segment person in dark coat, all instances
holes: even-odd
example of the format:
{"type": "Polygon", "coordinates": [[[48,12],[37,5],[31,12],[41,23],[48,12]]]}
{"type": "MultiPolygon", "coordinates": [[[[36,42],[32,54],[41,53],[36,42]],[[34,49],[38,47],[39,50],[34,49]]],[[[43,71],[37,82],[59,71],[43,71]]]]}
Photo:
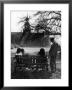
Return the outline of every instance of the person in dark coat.
{"type": "Polygon", "coordinates": [[[17,49],[15,57],[17,61],[17,63],[20,63],[24,61],[20,59],[23,57],[24,53],[24,49],[18,48],[17,49]]]}
{"type": "Polygon", "coordinates": [[[43,57],[45,56],[45,52],[44,48],[41,48],[38,54],[39,55],[43,57]]]}
{"type": "Polygon", "coordinates": [[[51,43],[51,47],[49,51],[50,60],[50,64],[51,72],[55,72],[56,70],[56,58],[58,49],[58,45],[54,40],[54,38],[51,38],[50,40],[52,44],[51,43]]]}
{"type": "Polygon", "coordinates": [[[48,70],[47,59],[47,57],[46,57],[44,48],[41,48],[38,54],[39,56],[39,60],[41,64],[42,69],[43,71],[46,67],[46,70],[48,70]]]}

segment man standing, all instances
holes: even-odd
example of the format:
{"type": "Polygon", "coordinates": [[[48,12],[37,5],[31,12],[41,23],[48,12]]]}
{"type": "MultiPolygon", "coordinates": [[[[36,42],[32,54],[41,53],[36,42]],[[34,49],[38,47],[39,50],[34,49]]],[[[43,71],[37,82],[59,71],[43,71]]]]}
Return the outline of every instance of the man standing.
{"type": "Polygon", "coordinates": [[[53,74],[56,70],[56,59],[58,47],[58,45],[54,40],[54,38],[50,38],[51,43],[51,47],[49,51],[50,61],[50,65],[51,71],[53,74]]]}

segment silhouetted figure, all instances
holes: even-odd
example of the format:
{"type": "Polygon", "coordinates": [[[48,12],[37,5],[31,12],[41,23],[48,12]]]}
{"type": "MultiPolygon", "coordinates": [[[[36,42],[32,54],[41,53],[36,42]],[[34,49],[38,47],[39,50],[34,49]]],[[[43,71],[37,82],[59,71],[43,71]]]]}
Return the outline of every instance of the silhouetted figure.
{"type": "Polygon", "coordinates": [[[50,64],[51,72],[55,72],[56,70],[56,58],[58,49],[58,45],[54,40],[54,38],[51,38],[50,40],[52,44],[51,43],[51,47],[49,51],[50,60],[50,64]]]}
{"type": "Polygon", "coordinates": [[[41,64],[42,70],[46,70],[44,69],[48,70],[47,58],[45,54],[45,50],[42,48],[41,48],[38,54],[39,56],[39,61],[41,64]]]}
{"type": "Polygon", "coordinates": [[[22,53],[23,56],[24,54],[24,49],[20,49],[20,50],[22,53]]]}
{"type": "Polygon", "coordinates": [[[43,57],[45,56],[45,50],[42,48],[41,48],[38,54],[43,57]]]}
{"type": "Polygon", "coordinates": [[[15,57],[17,62],[17,64],[18,64],[22,62],[21,58],[23,57],[24,53],[24,49],[18,48],[17,49],[15,57]]]}

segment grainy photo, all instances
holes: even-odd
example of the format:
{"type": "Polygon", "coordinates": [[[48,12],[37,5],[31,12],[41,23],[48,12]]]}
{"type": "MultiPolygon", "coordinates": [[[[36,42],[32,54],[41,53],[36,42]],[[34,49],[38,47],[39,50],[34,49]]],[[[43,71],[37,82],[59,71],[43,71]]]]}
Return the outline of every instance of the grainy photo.
{"type": "Polygon", "coordinates": [[[11,11],[10,14],[10,21],[11,39],[11,79],[61,79],[61,11],[41,11],[31,10],[21,11],[15,10],[17,11],[11,11]]]}

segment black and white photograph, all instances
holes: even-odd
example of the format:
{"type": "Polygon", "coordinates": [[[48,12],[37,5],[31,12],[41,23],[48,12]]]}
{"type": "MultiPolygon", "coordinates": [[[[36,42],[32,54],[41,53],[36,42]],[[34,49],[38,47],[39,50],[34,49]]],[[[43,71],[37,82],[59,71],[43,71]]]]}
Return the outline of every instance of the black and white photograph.
{"type": "Polygon", "coordinates": [[[34,11],[11,11],[10,14],[11,18],[10,16],[11,24],[10,22],[11,28],[11,79],[61,79],[61,11],[36,11],[32,10],[34,11]]]}
{"type": "Polygon", "coordinates": [[[68,83],[68,27],[69,23],[68,14],[68,8],[69,8],[68,4],[4,4],[4,85],[7,86],[54,86],[67,85],[68,83]]]}

